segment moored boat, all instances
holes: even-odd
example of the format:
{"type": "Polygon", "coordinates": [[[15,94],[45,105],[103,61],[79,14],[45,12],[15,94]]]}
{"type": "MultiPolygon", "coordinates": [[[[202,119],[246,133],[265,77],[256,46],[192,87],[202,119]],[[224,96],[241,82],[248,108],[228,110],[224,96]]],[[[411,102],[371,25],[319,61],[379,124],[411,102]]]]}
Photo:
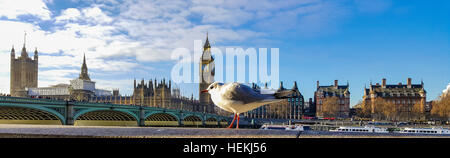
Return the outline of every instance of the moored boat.
{"type": "Polygon", "coordinates": [[[386,129],[388,128],[384,128],[372,126],[357,127],[347,126],[342,126],[336,129],[332,130],[329,131],[336,132],[352,132],[369,133],[388,133],[390,132],[386,129]]]}

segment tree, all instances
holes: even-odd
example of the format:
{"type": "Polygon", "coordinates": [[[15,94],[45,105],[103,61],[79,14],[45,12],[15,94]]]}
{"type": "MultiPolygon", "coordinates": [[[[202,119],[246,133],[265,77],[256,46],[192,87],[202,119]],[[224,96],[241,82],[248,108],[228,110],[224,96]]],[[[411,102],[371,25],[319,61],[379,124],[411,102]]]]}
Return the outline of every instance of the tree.
{"type": "Polygon", "coordinates": [[[376,98],[373,102],[373,117],[379,120],[397,120],[398,118],[398,112],[399,110],[396,104],[385,100],[385,99],[380,98],[376,98]]]}
{"type": "Polygon", "coordinates": [[[431,112],[431,115],[436,119],[445,120],[449,120],[450,118],[450,96],[448,95],[443,95],[436,101],[434,101],[432,105],[433,105],[431,112]]]}
{"type": "Polygon", "coordinates": [[[368,104],[365,100],[364,102],[360,101],[353,107],[356,109],[356,113],[358,117],[363,118],[370,118],[371,110],[370,104],[368,104]]]}
{"type": "Polygon", "coordinates": [[[418,103],[414,104],[411,110],[411,115],[412,119],[417,120],[421,120],[423,118],[424,114],[424,110],[421,104],[421,102],[416,102],[418,103]]]}
{"type": "Polygon", "coordinates": [[[326,117],[334,117],[339,116],[339,99],[336,97],[328,97],[330,98],[325,98],[322,105],[322,111],[321,111],[323,116],[326,117]]]}

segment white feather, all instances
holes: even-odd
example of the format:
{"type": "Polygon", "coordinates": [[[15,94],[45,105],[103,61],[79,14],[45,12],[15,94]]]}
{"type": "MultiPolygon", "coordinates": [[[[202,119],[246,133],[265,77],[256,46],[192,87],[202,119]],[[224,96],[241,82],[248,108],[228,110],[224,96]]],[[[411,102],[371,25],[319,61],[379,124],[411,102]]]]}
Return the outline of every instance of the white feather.
{"type": "Polygon", "coordinates": [[[243,84],[237,83],[230,83],[224,84],[216,82],[209,86],[208,91],[211,95],[211,98],[215,105],[221,108],[226,111],[239,114],[239,113],[243,113],[254,109],[259,107],[263,105],[269,104],[281,101],[281,99],[275,99],[273,93],[265,94],[260,94],[261,91],[257,91],[243,84]]]}

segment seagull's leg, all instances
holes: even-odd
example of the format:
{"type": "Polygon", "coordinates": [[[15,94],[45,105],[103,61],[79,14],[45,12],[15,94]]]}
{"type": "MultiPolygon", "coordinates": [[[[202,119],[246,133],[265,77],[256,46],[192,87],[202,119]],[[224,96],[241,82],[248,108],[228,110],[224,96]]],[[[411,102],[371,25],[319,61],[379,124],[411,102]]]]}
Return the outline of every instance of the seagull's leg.
{"type": "Polygon", "coordinates": [[[239,119],[239,114],[237,114],[237,122],[236,129],[239,129],[239,121],[240,117],[239,119]]]}
{"type": "Polygon", "coordinates": [[[232,128],[233,125],[237,115],[235,114],[233,119],[230,125],[228,125],[230,126],[226,128],[232,128]]]}

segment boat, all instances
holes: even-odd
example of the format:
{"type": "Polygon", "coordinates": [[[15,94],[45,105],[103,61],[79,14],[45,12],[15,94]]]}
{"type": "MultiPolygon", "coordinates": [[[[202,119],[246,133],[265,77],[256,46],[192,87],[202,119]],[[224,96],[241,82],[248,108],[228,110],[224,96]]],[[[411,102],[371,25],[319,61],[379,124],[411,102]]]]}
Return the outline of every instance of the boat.
{"type": "Polygon", "coordinates": [[[304,131],[304,127],[301,125],[277,125],[269,124],[265,124],[263,125],[262,125],[260,129],[265,130],[278,130],[295,131],[304,131]]]}
{"type": "Polygon", "coordinates": [[[431,128],[405,128],[398,133],[405,133],[422,134],[450,134],[450,130],[445,128],[439,127],[435,127],[431,128]]]}
{"type": "Polygon", "coordinates": [[[372,126],[357,127],[347,126],[340,126],[339,128],[332,130],[329,131],[334,132],[351,132],[368,133],[388,133],[390,132],[386,129],[388,128],[384,128],[372,126]]]}

